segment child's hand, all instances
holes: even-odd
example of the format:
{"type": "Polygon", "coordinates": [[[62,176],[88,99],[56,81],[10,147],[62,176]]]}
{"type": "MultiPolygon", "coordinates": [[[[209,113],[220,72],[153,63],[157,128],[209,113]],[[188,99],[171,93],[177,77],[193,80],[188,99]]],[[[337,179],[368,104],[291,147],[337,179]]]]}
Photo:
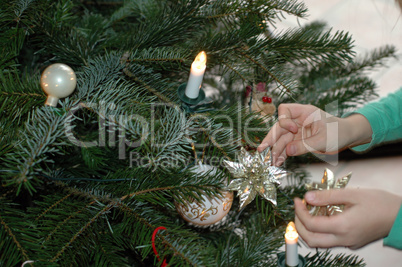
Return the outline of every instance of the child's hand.
{"type": "Polygon", "coordinates": [[[344,204],[345,206],[343,213],[327,216],[311,216],[304,203],[298,198],[295,199],[296,224],[297,231],[305,242],[311,247],[330,248],[328,247],[345,246],[355,250],[373,241],[386,237],[392,227],[402,203],[402,197],[381,190],[367,189],[332,189],[334,190],[316,191],[311,191],[305,194],[305,198],[306,202],[315,206],[325,206],[331,204],[344,204]]]}
{"type": "Polygon", "coordinates": [[[371,126],[365,117],[359,114],[354,114],[346,118],[339,118],[331,115],[316,107],[311,105],[293,104],[281,104],[278,108],[278,122],[273,126],[257,150],[261,152],[269,146],[272,147],[273,163],[278,166],[282,164],[287,156],[295,156],[304,154],[308,152],[321,153],[325,153],[329,154],[338,152],[350,145],[355,145],[370,142],[372,133],[371,126]]]}

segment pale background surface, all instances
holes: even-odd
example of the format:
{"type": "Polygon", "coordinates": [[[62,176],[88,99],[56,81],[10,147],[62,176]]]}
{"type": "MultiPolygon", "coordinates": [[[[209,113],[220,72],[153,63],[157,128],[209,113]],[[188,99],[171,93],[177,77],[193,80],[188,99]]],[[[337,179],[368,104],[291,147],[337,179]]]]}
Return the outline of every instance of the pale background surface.
{"type": "Polygon", "coordinates": [[[278,30],[285,28],[294,27],[315,21],[323,21],[327,23],[328,27],[332,28],[334,32],[338,30],[348,32],[352,35],[357,55],[363,55],[372,49],[388,44],[397,47],[399,59],[390,60],[387,65],[389,67],[380,69],[370,75],[378,84],[379,88],[378,92],[380,96],[384,96],[402,86],[402,17],[401,12],[394,0],[304,0],[309,10],[308,12],[309,16],[305,19],[301,19],[297,20],[291,17],[286,17],[278,26],[278,30]]]}
{"type": "MultiPolygon", "coordinates": [[[[401,12],[393,0],[304,0],[309,9],[309,16],[307,20],[286,19],[282,23],[284,27],[294,27],[316,20],[324,21],[335,30],[343,30],[351,33],[355,42],[355,50],[359,55],[372,49],[387,44],[394,44],[398,49],[399,60],[390,60],[387,68],[383,68],[369,75],[379,84],[378,92],[381,97],[402,87],[402,19],[401,12]]],[[[334,166],[330,164],[314,164],[307,167],[314,181],[320,181],[325,167],[331,168],[337,178],[353,171],[352,179],[348,187],[367,187],[387,190],[402,195],[402,155],[391,157],[339,162],[334,166]]],[[[340,253],[355,254],[363,257],[368,267],[389,266],[402,266],[402,251],[383,246],[381,240],[355,251],[342,248],[332,249],[334,254],[340,253]]],[[[309,252],[315,253],[315,249],[303,248],[298,251],[304,256],[309,252]]]]}

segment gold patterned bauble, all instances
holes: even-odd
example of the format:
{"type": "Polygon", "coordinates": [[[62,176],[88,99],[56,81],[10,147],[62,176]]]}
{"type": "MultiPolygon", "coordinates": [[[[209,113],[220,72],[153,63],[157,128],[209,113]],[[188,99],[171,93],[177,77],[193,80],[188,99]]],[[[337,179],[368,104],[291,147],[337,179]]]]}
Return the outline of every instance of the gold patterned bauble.
{"type": "MultiPolygon", "coordinates": [[[[346,187],[351,177],[352,173],[349,174],[335,181],[334,175],[332,171],[326,168],[324,172],[323,179],[322,177],[321,183],[316,183],[314,182],[310,184],[306,184],[305,186],[307,190],[318,190],[341,189],[346,187]]],[[[314,206],[307,204],[307,208],[312,216],[328,216],[333,215],[336,213],[340,213],[344,210],[344,205],[336,205],[318,206],[314,206]]]]}
{"type": "Polygon", "coordinates": [[[240,198],[240,209],[241,209],[253,201],[257,194],[269,201],[274,205],[277,204],[276,199],[277,195],[276,188],[280,184],[280,180],[286,176],[287,172],[283,169],[272,165],[272,161],[271,148],[269,147],[260,153],[258,151],[253,154],[249,153],[242,147],[239,156],[239,162],[224,161],[225,166],[231,173],[235,179],[231,181],[227,188],[230,190],[235,190],[240,198]]]}
{"type": "MultiPolygon", "coordinates": [[[[210,197],[203,195],[201,201],[185,201],[182,203],[175,203],[178,212],[184,220],[192,224],[199,226],[209,226],[214,224],[218,222],[224,218],[228,213],[232,205],[233,199],[233,192],[225,191],[221,191],[222,196],[210,198],[210,197]]],[[[214,175],[216,172],[216,168],[209,165],[199,164],[192,170],[196,173],[205,174],[203,173],[209,172],[210,175],[214,175]]]]}

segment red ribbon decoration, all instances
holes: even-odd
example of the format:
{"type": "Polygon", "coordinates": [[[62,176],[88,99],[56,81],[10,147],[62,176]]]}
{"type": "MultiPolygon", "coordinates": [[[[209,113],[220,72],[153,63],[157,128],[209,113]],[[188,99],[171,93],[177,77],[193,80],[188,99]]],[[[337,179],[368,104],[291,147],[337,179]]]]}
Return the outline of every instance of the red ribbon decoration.
{"type": "MultiPolygon", "coordinates": [[[[152,245],[154,253],[156,256],[158,260],[159,262],[160,260],[160,258],[158,253],[156,249],[155,243],[155,239],[156,235],[159,230],[166,230],[166,228],[162,226],[158,227],[154,230],[152,237],[152,245]]],[[[165,267],[169,265],[166,263],[166,259],[164,259],[162,265],[160,266],[165,267]]]]}

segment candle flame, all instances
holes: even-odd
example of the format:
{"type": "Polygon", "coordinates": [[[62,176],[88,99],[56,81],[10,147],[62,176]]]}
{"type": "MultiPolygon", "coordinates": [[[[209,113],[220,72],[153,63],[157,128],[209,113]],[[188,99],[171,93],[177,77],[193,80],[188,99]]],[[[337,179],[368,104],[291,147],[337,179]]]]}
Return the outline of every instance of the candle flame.
{"type": "Polygon", "coordinates": [[[298,234],[296,230],[295,224],[293,222],[289,222],[289,224],[288,224],[286,229],[285,238],[289,240],[294,240],[298,238],[298,234]]]}
{"type": "Polygon", "coordinates": [[[207,54],[203,51],[199,53],[196,57],[193,63],[193,66],[198,69],[200,69],[200,70],[205,68],[207,59],[206,55],[207,54]]]}

